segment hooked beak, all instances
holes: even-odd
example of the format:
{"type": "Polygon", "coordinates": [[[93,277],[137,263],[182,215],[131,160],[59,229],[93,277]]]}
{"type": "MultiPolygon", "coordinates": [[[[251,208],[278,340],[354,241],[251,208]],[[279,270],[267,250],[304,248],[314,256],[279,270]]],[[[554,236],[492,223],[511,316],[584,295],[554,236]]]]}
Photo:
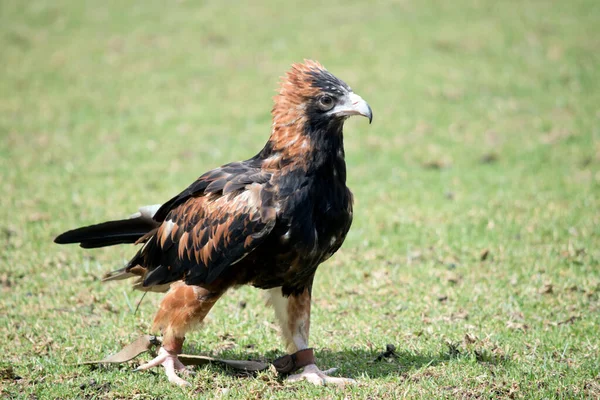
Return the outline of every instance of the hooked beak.
{"type": "Polygon", "coordinates": [[[370,124],[373,118],[372,111],[368,103],[364,100],[358,95],[352,92],[350,92],[345,98],[344,102],[334,107],[330,112],[332,114],[338,116],[345,116],[360,115],[368,118],[370,124]]]}

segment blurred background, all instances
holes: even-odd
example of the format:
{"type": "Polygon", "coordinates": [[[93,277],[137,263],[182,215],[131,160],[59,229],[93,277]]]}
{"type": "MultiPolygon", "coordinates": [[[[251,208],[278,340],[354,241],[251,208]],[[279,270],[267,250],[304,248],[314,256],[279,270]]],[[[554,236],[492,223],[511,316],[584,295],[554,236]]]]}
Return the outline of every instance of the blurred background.
{"type": "MultiPolygon", "coordinates": [[[[373,383],[355,390],[393,396],[404,371],[411,377],[431,370],[440,376],[415,383],[416,395],[488,393],[495,384],[509,391],[515,381],[522,393],[599,394],[597,351],[600,221],[600,4],[597,0],[555,1],[474,0],[278,2],[162,1],[5,1],[0,2],[0,235],[1,315],[0,333],[18,344],[3,350],[19,375],[69,376],[75,388],[85,379],[55,365],[97,357],[115,349],[115,338],[146,330],[159,297],[148,296],[137,317],[130,311],[137,298],[121,285],[100,285],[97,279],[133,254],[129,247],[91,252],[54,246],[50,240],[64,229],[134,213],[138,206],[166,201],[207,169],[255,155],[270,134],[270,111],[278,80],[293,62],[316,58],[369,102],[375,115],[372,126],[362,119],[348,120],[345,131],[349,184],[355,195],[354,225],[341,252],[320,269],[315,286],[314,346],[333,350],[320,357],[346,367],[344,374],[373,383]],[[491,378],[478,382],[474,377],[489,374],[468,346],[490,353],[499,348],[516,362],[502,368],[502,384],[491,378]],[[403,350],[401,359],[383,367],[357,363],[352,357],[362,350],[365,362],[388,342],[403,350]],[[443,363],[447,340],[460,343],[466,333],[476,337],[459,354],[471,354],[453,364],[443,363]],[[40,354],[34,347],[49,336],[52,340],[40,354]],[[531,379],[546,382],[542,389],[528,383],[531,379]],[[562,371],[562,384],[549,370],[562,371]]],[[[190,340],[217,344],[226,332],[238,337],[239,358],[248,353],[240,343],[252,344],[258,355],[278,348],[276,334],[255,321],[272,319],[254,290],[242,288],[213,313],[216,323],[190,340]],[[251,305],[241,310],[240,299],[251,305]]],[[[44,384],[32,390],[11,381],[11,394],[49,390],[58,397],[67,394],[44,384]]],[[[239,385],[242,394],[249,383],[218,375],[227,385],[239,385]]],[[[96,378],[117,381],[125,374],[114,371],[96,378]]],[[[157,379],[139,375],[118,387],[157,379]]]]}

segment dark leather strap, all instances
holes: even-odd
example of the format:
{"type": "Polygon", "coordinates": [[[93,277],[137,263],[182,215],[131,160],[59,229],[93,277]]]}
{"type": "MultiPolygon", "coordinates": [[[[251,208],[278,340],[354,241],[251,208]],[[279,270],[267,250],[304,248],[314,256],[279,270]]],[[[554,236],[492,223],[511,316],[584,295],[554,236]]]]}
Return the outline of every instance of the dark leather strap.
{"type": "Polygon", "coordinates": [[[276,359],[272,363],[276,369],[279,374],[285,375],[290,374],[310,364],[314,364],[314,354],[312,348],[308,348],[299,351],[295,353],[286,355],[276,359]]]}
{"type": "MultiPolygon", "coordinates": [[[[161,339],[154,336],[146,335],[140,337],[135,341],[121,350],[121,351],[102,360],[94,361],[89,361],[76,364],[77,365],[115,363],[123,363],[131,360],[157,346],[161,345],[161,339]]],[[[268,364],[254,361],[229,360],[219,359],[203,356],[193,356],[179,353],[178,358],[185,365],[201,365],[209,363],[217,363],[248,371],[261,371],[268,368],[268,364]]],[[[286,375],[294,372],[306,366],[315,362],[312,348],[306,348],[295,353],[286,355],[274,360],[272,364],[276,369],[279,374],[286,375]]]]}

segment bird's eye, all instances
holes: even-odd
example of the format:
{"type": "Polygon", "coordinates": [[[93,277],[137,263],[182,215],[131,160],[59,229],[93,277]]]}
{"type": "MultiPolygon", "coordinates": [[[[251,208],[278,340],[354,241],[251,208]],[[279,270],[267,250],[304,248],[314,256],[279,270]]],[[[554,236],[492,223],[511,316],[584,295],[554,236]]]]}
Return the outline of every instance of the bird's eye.
{"type": "Polygon", "coordinates": [[[332,97],[326,95],[319,98],[319,106],[322,110],[327,111],[334,107],[334,101],[332,97]]]}

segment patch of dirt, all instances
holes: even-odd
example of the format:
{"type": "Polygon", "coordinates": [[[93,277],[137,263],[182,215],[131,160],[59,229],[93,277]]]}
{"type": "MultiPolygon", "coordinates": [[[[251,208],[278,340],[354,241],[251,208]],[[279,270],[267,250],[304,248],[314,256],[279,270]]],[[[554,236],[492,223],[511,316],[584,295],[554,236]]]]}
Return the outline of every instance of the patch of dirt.
{"type": "Polygon", "coordinates": [[[97,396],[111,392],[111,382],[98,383],[95,379],[91,379],[86,383],[80,384],[79,389],[82,391],[86,392],[82,397],[88,399],[94,399],[99,397],[97,396]]]}
{"type": "Polygon", "coordinates": [[[1,365],[0,363],[0,381],[14,381],[22,379],[22,378],[15,373],[12,365],[1,365]]]}
{"type": "Polygon", "coordinates": [[[396,353],[395,354],[396,347],[392,344],[387,344],[386,346],[386,350],[383,352],[379,353],[377,357],[373,361],[376,362],[381,361],[385,359],[396,358],[398,357],[396,353]]]}
{"type": "Polygon", "coordinates": [[[591,380],[584,383],[583,389],[586,396],[586,397],[591,398],[600,398],[600,374],[595,380],[591,380]]]}
{"type": "Polygon", "coordinates": [[[483,164],[490,164],[494,163],[498,161],[499,157],[497,154],[492,152],[493,153],[487,153],[481,156],[480,159],[480,163],[483,164]]]}

